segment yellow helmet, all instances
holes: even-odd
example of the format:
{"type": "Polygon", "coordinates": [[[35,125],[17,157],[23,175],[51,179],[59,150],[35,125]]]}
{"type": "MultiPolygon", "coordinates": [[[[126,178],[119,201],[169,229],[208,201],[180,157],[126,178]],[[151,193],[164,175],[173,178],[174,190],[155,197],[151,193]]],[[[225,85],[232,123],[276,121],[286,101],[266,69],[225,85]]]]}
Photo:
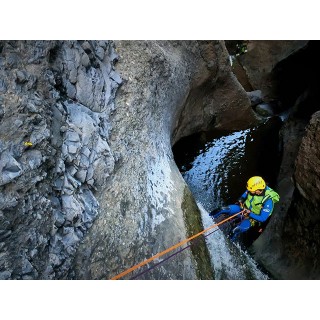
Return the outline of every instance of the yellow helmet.
{"type": "Polygon", "coordinates": [[[259,176],[254,176],[249,179],[247,183],[247,189],[251,192],[258,190],[262,189],[261,190],[265,189],[266,185],[265,181],[259,176]]]}

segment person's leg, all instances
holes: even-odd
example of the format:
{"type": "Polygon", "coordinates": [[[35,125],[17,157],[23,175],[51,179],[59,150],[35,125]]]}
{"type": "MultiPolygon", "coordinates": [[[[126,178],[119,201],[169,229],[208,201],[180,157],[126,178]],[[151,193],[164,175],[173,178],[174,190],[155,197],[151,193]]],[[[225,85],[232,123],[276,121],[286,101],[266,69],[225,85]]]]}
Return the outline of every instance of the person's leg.
{"type": "Polygon", "coordinates": [[[240,206],[238,205],[228,205],[230,206],[221,207],[214,210],[209,213],[210,216],[215,219],[219,217],[222,214],[226,214],[233,215],[241,211],[242,210],[240,206]]]}
{"type": "Polygon", "coordinates": [[[233,241],[235,241],[239,235],[241,233],[245,232],[249,230],[251,226],[251,224],[249,219],[246,219],[242,221],[237,227],[233,229],[230,235],[230,239],[233,241]]]}

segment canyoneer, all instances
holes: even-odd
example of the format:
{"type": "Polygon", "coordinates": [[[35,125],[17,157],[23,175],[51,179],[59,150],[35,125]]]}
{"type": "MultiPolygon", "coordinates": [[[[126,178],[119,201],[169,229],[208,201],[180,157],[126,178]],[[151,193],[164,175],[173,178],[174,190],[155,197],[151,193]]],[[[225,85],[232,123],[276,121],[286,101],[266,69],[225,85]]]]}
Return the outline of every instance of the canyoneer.
{"type": "Polygon", "coordinates": [[[247,232],[251,228],[256,226],[260,233],[269,220],[274,208],[274,204],[278,202],[280,198],[279,194],[271,188],[267,186],[263,178],[259,176],[252,176],[247,182],[246,190],[239,199],[237,203],[223,207],[218,208],[210,212],[209,215],[215,220],[222,214],[233,215],[241,211],[241,222],[233,229],[229,235],[232,241],[235,241],[241,233],[247,232]]]}

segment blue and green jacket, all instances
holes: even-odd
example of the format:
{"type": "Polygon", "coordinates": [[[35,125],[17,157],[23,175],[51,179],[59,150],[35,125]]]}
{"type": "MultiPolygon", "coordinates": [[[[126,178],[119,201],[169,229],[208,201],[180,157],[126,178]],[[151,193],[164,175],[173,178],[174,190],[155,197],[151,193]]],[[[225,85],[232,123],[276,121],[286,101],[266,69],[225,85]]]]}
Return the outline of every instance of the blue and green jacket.
{"type": "Polygon", "coordinates": [[[278,202],[280,198],[278,192],[277,194],[274,190],[267,186],[263,193],[260,195],[251,195],[249,191],[247,190],[244,192],[240,199],[241,202],[244,203],[244,206],[251,211],[249,217],[257,221],[262,222],[266,221],[272,213],[274,208],[274,203],[278,202]]]}

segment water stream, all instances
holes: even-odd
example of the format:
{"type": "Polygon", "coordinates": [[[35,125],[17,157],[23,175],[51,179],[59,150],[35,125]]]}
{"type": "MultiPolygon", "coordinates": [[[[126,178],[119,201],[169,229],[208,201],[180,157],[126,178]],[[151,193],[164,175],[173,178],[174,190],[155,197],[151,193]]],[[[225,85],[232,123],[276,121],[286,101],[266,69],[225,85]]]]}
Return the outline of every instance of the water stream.
{"type": "MultiPolygon", "coordinates": [[[[185,180],[193,194],[200,208],[204,229],[213,224],[212,220],[207,213],[219,206],[234,203],[245,190],[247,180],[254,175],[262,175],[272,188],[275,183],[280,164],[279,131],[282,121],[278,118],[271,118],[263,124],[257,127],[234,132],[202,132],[179,141],[173,148],[176,162],[185,180]]],[[[268,279],[267,275],[263,273],[252,257],[237,244],[230,242],[220,230],[206,238],[216,279],[268,279]]]]}

